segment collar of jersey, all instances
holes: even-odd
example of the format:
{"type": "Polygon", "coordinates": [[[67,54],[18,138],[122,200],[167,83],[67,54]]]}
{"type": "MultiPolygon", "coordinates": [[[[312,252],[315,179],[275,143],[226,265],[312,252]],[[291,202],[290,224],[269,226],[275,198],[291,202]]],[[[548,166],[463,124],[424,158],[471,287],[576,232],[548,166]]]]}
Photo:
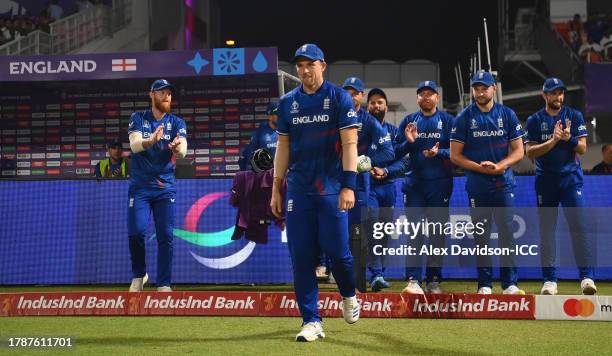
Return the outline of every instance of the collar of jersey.
{"type": "Polygon", "coordinates": [[[301,94],[311,96],[318,94],[319,92],[328,86],[328,81],[326,80],[325,79],[321,86],[317,90],[315,93],[311,94],[306,93],[303,88],[303,84],[300,85],[299,90],[301,94]]]}
{"type": "Polygon", "coordinates": [[[544,108],[541,110],[543,115],[550,118],[554,119],[558,118],[564,114],[566,109],[566,106],[564,105],[562,105],[561,109],[557,115],[553,116],[549,115],[545,108],[544,108]]]}

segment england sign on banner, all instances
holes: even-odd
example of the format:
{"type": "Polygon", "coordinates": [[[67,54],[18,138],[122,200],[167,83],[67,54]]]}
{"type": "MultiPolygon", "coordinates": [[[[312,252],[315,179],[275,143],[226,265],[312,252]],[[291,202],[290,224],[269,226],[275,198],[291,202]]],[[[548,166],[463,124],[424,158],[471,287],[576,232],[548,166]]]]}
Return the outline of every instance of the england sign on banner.
{"type": "Polygon", "coordinates": [[[0,56],[0,82],[9,81],[47,81],[70,80],[120,79],[139,78],[219,76],[258,74],[276,74],[278,66],[277,49],[273,47],[263,48],[239,48],[229,49],[225,48],[205,49],[194,51],[161,51],[134,53],[129,54],[130,58],[122,58],[125,54],[112,53],[98,54],[83,54],[48,56],[0,56]]]}
{"type": "Polygon", "coordinates": [[[132,58],[128,59],[113,59],[112,62],[112,70],[113,72],[120,71],[136,71],[137,69],[137,59],[135,58],[132,58]]]}

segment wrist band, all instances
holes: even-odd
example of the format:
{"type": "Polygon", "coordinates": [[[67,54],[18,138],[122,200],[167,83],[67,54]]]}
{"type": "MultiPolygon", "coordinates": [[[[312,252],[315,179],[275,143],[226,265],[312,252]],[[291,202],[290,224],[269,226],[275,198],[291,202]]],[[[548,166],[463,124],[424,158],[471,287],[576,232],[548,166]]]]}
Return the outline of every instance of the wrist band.
{"type": "Polygon", "coordinates": [[[568,140],[568,144],[569,144],[571,148],[575,148],[578,144],[579,142],[578,138],[574,137],[572,137],[568,140]]]}
{"type": "Polygon", "coordinates": [[[343,171],[343,173],[341,181],[341,187],[343,188],[347,188],[353,190],[357,189],[356,188],[357,172],[351,171],[343,171]]]}

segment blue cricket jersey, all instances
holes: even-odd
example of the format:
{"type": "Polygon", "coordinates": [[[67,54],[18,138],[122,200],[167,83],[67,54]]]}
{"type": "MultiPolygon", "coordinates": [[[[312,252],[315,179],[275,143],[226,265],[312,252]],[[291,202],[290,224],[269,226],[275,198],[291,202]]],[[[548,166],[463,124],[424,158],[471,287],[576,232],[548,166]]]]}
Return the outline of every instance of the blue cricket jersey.
{"type": "Polygon", "coordinates": [[[398,135],[395,137],[394,144],[396,155],[403,156],[410,152],[410,166],[411,170],[408,173],[408,179],[433,180],[452,177],[452,165],[450,161],[450,138],[453,121],[453,116],[441,110],[437,110],[432,116],[426,116],[420,111],[410,114],[403,119],[398,128],[398,135]],[[416,126],[418,135],[414,143],[407,142],[404,132],[409,123],[413,123],[416,126]],[[430,158],[425,157],[422,151],[433,148],[437,142],[439,145],[438,154],[430,158]]]}
{"type": "MultiPolygon", "coordinates": [[[[530,142],[538,144],[544,143],[553,137],[555,124],[561,120],[564,130],[566,127],[566,119],[571,120],[571,125],[570,132],[573,137],[585,137],[588,135],[583,116],[579,111],[563,105],[558,115],[551,117],[544,108],[529,117],[526,124],[527,136],[526,142],[530,142]]],[[[550,151],[536,159],[536,175],[550,174],[561,175],[566,175],[582,169],[576,153],[567,141],[559,141],[550,151]]]]}
{"type": "Polygon", "coordinates": [[[271,155],[274,159],[277,144],[278,134],[275,130],[271,128],[269,122],[261,122],[257,130],[253,132],[250,143],[244,148],[239,164],[241,170],[246,170],[250,168],[250,161],[252,153],[258,149],[265,148],[271,155]]]}
{"type": "Polygon", "coordinates": [[[278,127],[277,131],[279,135],[288,135],[290,143],[289,164],[289,172],[287,178],[289,192],[313,195],[321,195],[338,194],[341,189],[341,179],[343,171],[341,155],[340,129],[359,126],[358,116],[353,107],[352,100],[348,93],[325,80],[320,88],[314,94],[306,94],[301,85],[283,96],[280,100],[278,114],[278,127]]]}
{"type": "MultiPolygon", "coordinates": [[[[450,140],[464,143],[463,154],[466,158],[479,164],[484,161],[489,161],[497,163],[506,158],[509,152],[509,143],[514,140],[522,138],[524,134],[521,124],[513,110],[496,102],[489,112],[482,112],[474,102],[461,112],[454,121],[450,140]]],[[[506,187],[514,187],[515,183],[512,169],[508,168],[503,175],[487,175],[468,170],[465,171],[468,186],[481,191],[488,191],[500,189],[506,187]]]]}
{"type": "MultiPolygon", "coordinates": [[[[398,156],[394,151],[394,159],[386,164],[378,167],[382,168],[386,168],[388,172],[388,176],[384,180],[371,179],[371,185],[377,185],[393,183],[395,180],[395,178],[404,174],[408,168],[409,160],[403,156],[398,156]]],[[[382,125],[383,129],[389,134],[392,143],[392,147],[395,152],[395,138],[398,133],[398,128],[392,124],[385,121],[382,125]]]]}
{"type": "Polygon", "coordinates": [[[174,173],[176,165],[173,152],[168,148],[168,144],[178,135],[186,138],[187,134],[185,122],[180,118],[170,113],[166,113],[162,119],[156,120],[150,110],[142,112],[137,112],[133,113],[130,119],[128,131],[128,135],[134,132],[141,132],[143,139],[148,139],[159,125],[164,125],[164,130],[162,139],[153,146],[139,153],[131,153],[132,160],[130,182],[130,187],[141,188],[162,189],[175,190],[175,177],[174,173]]]}
{"type": "MultiPolygon", "coordinates": [[[[382,126],[377,119],[361,108],[358,112],[358,120],[361,125],[358,132],[358,155],[367,155],[371,160],[372,166],[380,167],[384,167],[394,159],[394,155],[391,135],[382,126]]],[[[358,175],[357,186],[357,190],[365,190],[370,184],[370,172],[363,172],[358,175]]]]}

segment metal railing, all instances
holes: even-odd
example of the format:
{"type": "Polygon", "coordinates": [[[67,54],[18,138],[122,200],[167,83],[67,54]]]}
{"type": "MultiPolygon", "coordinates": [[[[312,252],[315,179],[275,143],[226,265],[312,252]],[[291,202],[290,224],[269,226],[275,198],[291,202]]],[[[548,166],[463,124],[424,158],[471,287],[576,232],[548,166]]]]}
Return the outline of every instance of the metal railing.
{"type": "Polygon", "coordinates": [[[98,5],[51,23],[49,34],[37,30],[23,37],[12,41],[0,46],[0,55],[60,54],[65,54],[78,49],[85,45],[103,37],[111,35],[131,23],[132,17],[131,11],[132,5],[132,0],[113,0],[113,7],[98,5]]]}
{"type": "Polygon", "coordinates": [[[48,54],[50,50],[51,38],[50,34],[37,30],[25,36],[7,43],[4,45],[0,46],[0,55],[29,55],[48,54]]]}
{"type": "Polygon", "coordinates": [[[103,37],[109,34],[108,27],[108,7],[101,4],[59,20],[50,24],[50,33],[52,37],[52,50],[51,54],[62,54],[71,52],[95,40],[103,37]]]}

